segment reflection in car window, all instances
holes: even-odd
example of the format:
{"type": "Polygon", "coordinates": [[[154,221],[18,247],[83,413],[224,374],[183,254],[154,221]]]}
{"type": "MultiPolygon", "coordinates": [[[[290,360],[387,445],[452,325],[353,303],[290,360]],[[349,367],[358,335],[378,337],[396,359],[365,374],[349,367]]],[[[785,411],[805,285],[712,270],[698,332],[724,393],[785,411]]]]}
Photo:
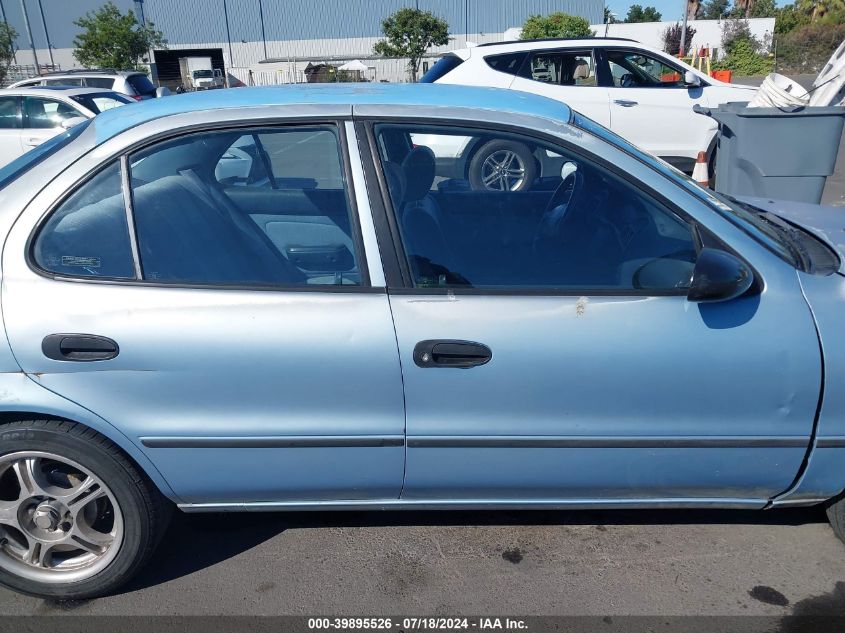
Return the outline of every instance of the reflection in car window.
{"type": "Polygon", "coordinates": [[[145,279],[170,283],[252,286],[360,285],[361,278],[352,231],[346,184],[342,175],[339,143],[334,127],[293,127],[282,129],[214,132],[192,135],[158,144],[130,157],[134,216],[142,271],[145,279]]]}
{"type": "Polygon", "coordinates": [[[531,138],[500,132],[487,132],[453,127],[381,125],[377,129],[382,165],[407,259],[416,287],[423,287],[606,290],[623,294],[630,291],[681,292],[688,286],[697,253],[690,227],[672,211],[616,175],[558,147],[531,138]]]}
{"type": "Polygon", "coordinates": [[[606,54],[612,77],[614,87],[681,87],[685,85],[683,74],[676,68],[670,66],[661,60],[638,52],[631,52],[608,50],[606,54]]]}
{"type": "Polygon", "coordinates": [[[122,191],[119,163],[114,163],[83,185],[51,215],[36,239],[33,252],[35,261],[41,268],[54,273],[78,277],[107,278],[134,278],[134,268],[122,191]]]}
{"type": "Polygon", "coordinates": [[[82,116],[82,114],[72,106],[55,100],[37,97],[23,97],[24,128],[47,129],[59,127],[64,120],[82,116]]]}
{"type": "Polygon", "coordinates": [[[18,115],[18,106],[17,108],[18,97],[11,96],[9,97],[0,97],[0,129],[15,129],[20,127],[20,119],[18,115]]]}
{"type": "Polygon", "coordinates": [[[792,265],[798,265],[790,247],[783,234],[773,229],[766,222],[723,195],[702,186],[690,177],[661,159],[640,149],[628,141],[592,120],[574,111],[571,122],[576,126],[602,139],[632,156],[681,186],[749,234],[771,251],[792,265]]]}

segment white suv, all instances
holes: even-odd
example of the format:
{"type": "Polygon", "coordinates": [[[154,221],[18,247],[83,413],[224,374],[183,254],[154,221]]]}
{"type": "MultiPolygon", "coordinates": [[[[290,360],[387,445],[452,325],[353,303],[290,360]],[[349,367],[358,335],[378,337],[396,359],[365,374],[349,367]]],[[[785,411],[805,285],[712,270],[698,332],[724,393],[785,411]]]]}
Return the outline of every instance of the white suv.
{"type": "Polygon", "coordinates": [[[17,82],[8,87],[13,88],[61,86],[91,87],[110,90],[121,93],[137,101],[158,97],[157,89],[146,74],[140,71],[130,71],[73,69],[71,70],[54,72],[17,82]]]}
{"type": "Polygon", "coordinates": [[[559,100],[642,148],[683,170],[690,172],[699,150],[712,155],[717,129],[714,119],[693,112],[693,105],[714,106],[727,102],[750,101],[757,88],[718,81],[673,57],[632,40],[613,38],[520,41],[491,44],[453,51],[440,59],[420,81],[506,88],[539,94],[559,100]]]}

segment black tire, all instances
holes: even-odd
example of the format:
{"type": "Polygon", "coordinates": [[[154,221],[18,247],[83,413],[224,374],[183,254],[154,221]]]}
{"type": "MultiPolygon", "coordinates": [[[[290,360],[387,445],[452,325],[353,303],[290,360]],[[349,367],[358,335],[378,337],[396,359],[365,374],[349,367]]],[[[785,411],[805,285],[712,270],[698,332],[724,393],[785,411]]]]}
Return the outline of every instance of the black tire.
{"type": "Polygon", "coordinates": [[[43,451],[72,460],[92,473],[108,486],[118,503],[123,519],[123,537],[116,555],[106,567],[94,575],[76,582],[43,582],[21,577],[0,566],[0,584],[25,594],[51,599],[88,599],[109,594],[133,577],[149,559],[165,530],[173,511],[173,506],[126,455],[112,442],[98,433],[84,426],[73,422],[52,420],[31,420],[0,425],[0,456],[22,451],[43,451]]]}
{"type": "Polygon", "coordinates": [[[527,145],[515,141],[499,140],[493,140],[484,144],[475,151],[469,164],[468,171],[468,179],[473,190],[503,190],[486,185],[484,181],[484,166],[487,159],[498,153],[513,152],[521,163],[523,174],[521,182],[516,186],[508,190],[513,191],[524,191],[530,189],[537,175],[537,162],[530,149],[527,145]]]}
{"type": "Polygon", "coordinates": [[[828,503],[826,507],[826,512],[832,528],[838,538],[845,543],[845,492],[838,497],[828,503]]]}

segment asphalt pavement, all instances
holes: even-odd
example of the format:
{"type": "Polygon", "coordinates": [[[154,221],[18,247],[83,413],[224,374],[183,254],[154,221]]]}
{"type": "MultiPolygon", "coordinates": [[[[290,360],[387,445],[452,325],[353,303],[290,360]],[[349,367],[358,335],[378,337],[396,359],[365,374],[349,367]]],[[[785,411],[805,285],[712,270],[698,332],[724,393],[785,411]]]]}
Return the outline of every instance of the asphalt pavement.
{"type": "Polygon", "coordinates": [[[0,589],[0,614],[233,615],[501,614],[506,615],[740,615],[845,614],[845,547],[832,533],[818,508],[768,511],[440,512],[178,515],[158,552],[138,578],[117,595],[92,601],[64,603],[31,598],[0,589]]]}

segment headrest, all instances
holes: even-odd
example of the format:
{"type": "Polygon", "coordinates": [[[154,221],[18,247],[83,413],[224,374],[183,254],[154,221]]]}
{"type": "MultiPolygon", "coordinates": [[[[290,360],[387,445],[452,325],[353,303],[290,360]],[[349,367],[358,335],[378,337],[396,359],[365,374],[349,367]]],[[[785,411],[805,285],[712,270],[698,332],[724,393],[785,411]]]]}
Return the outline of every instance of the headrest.
{"type": "Polygon", "coordinates": [[[394,208],[398,211],[404,203],[405,198],[406,182],[402,168],[399,164],[385,160],[384,165],[384,171],[385,177],[394,208]]]}
{"type": "Polygon", "coordinates": [[[579,60],[574,70],[573,77],[575,79],[586,79],[590,77],[590,73],[589,66],[587,62],[583,60],[579,60]]]}
{"type": "Polygon", "coordinates": [[[430,192],[435,176],[435,157],[433,152],[429,147],[419,146],[411,150],[402,162],[402,170],[404,174],[406,183],[405,196],[405,202],[413,202],[423,199],[430,192]]]}

